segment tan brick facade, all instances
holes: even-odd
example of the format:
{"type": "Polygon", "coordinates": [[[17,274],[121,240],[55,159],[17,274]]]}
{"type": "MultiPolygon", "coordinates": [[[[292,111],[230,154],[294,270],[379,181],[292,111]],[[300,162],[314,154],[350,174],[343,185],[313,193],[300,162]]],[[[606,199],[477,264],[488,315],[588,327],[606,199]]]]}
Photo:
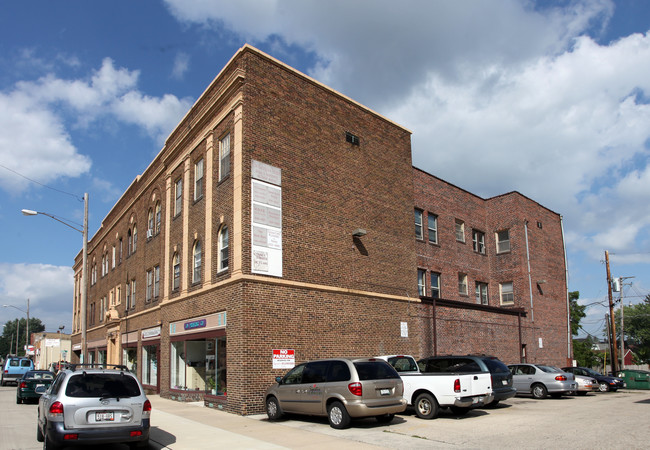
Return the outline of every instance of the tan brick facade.
{"type": "MultiPolygon", "coordinates": [[[[284,372],[272,366],[272,349],[295,349],[296,362],[322,357],[404,353],[425,356],[437,352],[490,352],[510,361],[519,360],[520,340],[530,349],[540,335],[545,347],[534,354],[559,364],[565,347],[566,307],[558,300],[566,291],[562,242],[557,215],[516,193],[484,201],[450,185],[444,195],[438,186],[447,184],[412,167],[409,131],[247,45],[234,56],[169,137],[164,148],[117,202],[89,243],[89,271],[109,257],[108,271],[89,277],[87,332],[88,349],[97,358],[121,364],[127,349],[134,349],[137,374],[149,378],[148,389],[179,400],[198,399],[244,415],[263,410],[262,395],[275,376],[284,372]],[[282,277],[263,275],[253,263],[253,228],[252,165],[262,164],[281,174],[281,181],[269,188],[281,198],[280,212],[281,240],[267,245],[280,247],[282,277]],[[513,250],[508,257],[476,256],[442,242],[443,220],[463,216],[467,223],[480,223],[487,236],[500,226],[513,228],[513,250]],[[432,300],[418,297],[416,268],[443,273],[443,293],[454,291],[446,275],[462,268],[471,280],[482,278],[490,285],[490,308],[466,309],[455,303],[473,302],[473,294],[463,299],[445,295],[434,309],[432,300]],[[544,294],[534,298],[535,323],[522,291],[529,279],[520,239],[523,220],[544,222],[543,234],[531,229],[530,254],[535,277],[545,277],[544,294]],[[413,206],[439,214],[441,243],[434,247],[413,238],[413,206]],[[492,304],[492,286],[505,276],[515,284],[515,310],[492,304]],[[147,272],[159,273],[158,295],[148,300],[147,272]],[[100,320],[102,300],[120,288],[120,297],[100,320]],[[126,310],[127,287],[136,280],[135,306],[126,310]],[[128,234],[138,227],[137,250],[128,252],[128,234]],[[112,250],[122,239],[123,258],[112,265],[112,250]],[[200,195],[195,194],[198,161],[204,168],[200,195]],[[221,238],[228,229],[227,251],[221,251],[221,238]],[[176,260],[180,269],[177,288],[174,284],[176,260]],[[154,214],[152,232],[148,234],[150,209],[154,214]],[[158,203],[162,214],[159,227],[155,215],[158,203]],[[366,230],[362,237],[352,237],[356,229],[366,230]],[[501,220],[499,211],[508,211],[508,221],[501,220]],[[346,132],[358,138],[358,144],[347,139],[346,132]],[[224,142],[228,142],[228,155],[223,159],[224,142]]],[[[75,263],[74,344],[80,344],[79,294],[81,254],[75,263]]]]}

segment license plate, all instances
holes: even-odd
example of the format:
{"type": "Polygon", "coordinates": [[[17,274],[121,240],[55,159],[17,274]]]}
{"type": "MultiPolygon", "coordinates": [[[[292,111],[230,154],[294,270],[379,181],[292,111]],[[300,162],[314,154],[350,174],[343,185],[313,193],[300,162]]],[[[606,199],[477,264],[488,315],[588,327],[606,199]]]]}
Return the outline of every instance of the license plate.
{"type": "Polygon", "coordinates": [[[390,389],[380,389],[380,395],[390,395],[390,389]]]}
{"type": "Polygon", "coordinates": [[[38,384],[37,386],[36,384],[35,391],[37,393],[42,393],[46,391],[46,386],[43,384],[38,384]]]}
{"type": "Polygon", "coordinates": [[[96,422],[108,421],[112,421],[114,420],[114,416],[113,412],[96,412],[96,416],[95,418],[96,422]]]}
{"type": "Polygon", "coordinates": [[[508,381],[506,380],[502,380],[502,384],[505,385],[509,384],[508,383],[508,381]]]}

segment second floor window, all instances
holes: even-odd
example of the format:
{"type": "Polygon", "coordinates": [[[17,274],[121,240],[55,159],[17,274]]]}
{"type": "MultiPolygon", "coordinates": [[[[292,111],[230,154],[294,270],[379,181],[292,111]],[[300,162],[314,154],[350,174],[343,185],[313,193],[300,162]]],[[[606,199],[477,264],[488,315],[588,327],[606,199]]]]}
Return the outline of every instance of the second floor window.
{"type": "Polygon", "coordinates": [[[173,261],[172,265],[173,267],[173,282],[172,289],[175,290],[179,289],[180,285],[180,258],[177,252],[173,257],[173,261]]]}
{"type": "Polygon", "coordinates": [[[467,295],[468,293],[467,278],[467,274],[459,273],[458,276],[458,290],[460,295],[467,295]]]}
{"type": "Polygon", "coordinates": [[[436,272],[431,272],[431,297],[434,298],[441,298],[440,295],[440,280],[441,274],[436,272]]]}
{"type": "Polygon", "coordinates": [[[155,234],[156,234],[160,233],[161,223],[161,203],[157,201],[155,208],[155,231],[154,229],[155,234]]]}
{"type": "Polygon", "coordinates": [[[485,283],[480,282],[476,282],[476,302],[477,304],[488,305],[488,285],[485,283]]]}
{"type": "Polygon", "coordinates": [[[437,226],[437,216],[433,214],[429,213],[428,212],[427,218],[428,216],[428,239],[430,243],[436,244],[438,243],[437,226]]]}
{"type": "Polygon", "coordinates": [[[420,239],[419,240],[423,239],[423,213],[421,210],[415,209],[414,211],[415,229],[415,233],[416,239],[420,239]]]}
{"type": "Polygon", "coordinates": [[[201,242],[197,241],[194,246],[193,253],[193,270],[192,283],[201,282],[201,263],[202,265],[201,256],[201,242]]]}
{"type": "Polygon", "coordinates": [[[180,214],[182,209],[182,195],[183,183],[182,178],[178,180],[177,180],[175,184],[175,201],[174,206],[175,204],[174,215],[176,216],[180,214]]]}
{"type": "Polygon", "coordinates": [[[418,285],[418,295],[421,296],[426,296],[426,271],[422,269],[418,269],[418,277],[417,281],[418,285]]]}
{"type": "Polygon", "coordinates": [[[153,295],[153,272],[152,270],[148,270],[146,274],[146,284],[147,282],[146,290],[146,294],[145,301],[147,302],[151,301],[151,299],[153,295]]]}
{"type": "Polygon", "coordinates": [[[218,259],[219,257],[218,266],[218,271],[222,271],[227,269],[229,264],[229,234],[227,226],[223,226],[219,233],[218,246],[218,259]]]}
{"type": "Polygon", "coordinates": [[[514,299],[513,282],[505,282],[500,284],[500,300],[502,305],[510,305],[514,304],[514,299]]]}
{"type": "Polygon", "coordinates": [[[230,171],[230,133],[221,139],[219,147],[219,181],[223,180],[229,175],[230,171]]]}
{"type": "Polygon", "coordinates": [[[194,199],[196,201],[200,199],[203,195],[203,187],[204,165],[204,160],[202,159],[197,161],[195,165],[195,171],[194,169],[195,174],[194,199]]]}
{"type": "Polygon", "coordinates": [[[511,247],[510,246],[509,230],[501,230],[496,233],[497,249],[497,253],[509,252],[511,247]]]}
{"type": "Polygon", "coordinates": [[[462,220],[456,219],[455,224],[455,230],[456,240],[460,242],[465,242],[465,234],[464,223],[462,220]]]}
{"type": "Polygon", "coordinates": [[[485,254],[485,234],[482,232],[477,230],[473,230],[472,232],[473,246],[473,250],[478,253],[483,254],[485,254]]]}
{"type": "Polygon", "coordinates": [[[153,297],[155,299],[159,297],[160,290],[159,285],[160,287],[160,266],[155,266],[153,272],[154,270],[154,276],[153,274],[154,280],[153,297]]]}
{"type": "Polygon", "coordinates": [[[154,228],[154,214],[153,209],[149,209],[148,214],[148,219],[147,226],[148,224],[147,233],[147,239],[151,238],[153,236],[154,228]]]}

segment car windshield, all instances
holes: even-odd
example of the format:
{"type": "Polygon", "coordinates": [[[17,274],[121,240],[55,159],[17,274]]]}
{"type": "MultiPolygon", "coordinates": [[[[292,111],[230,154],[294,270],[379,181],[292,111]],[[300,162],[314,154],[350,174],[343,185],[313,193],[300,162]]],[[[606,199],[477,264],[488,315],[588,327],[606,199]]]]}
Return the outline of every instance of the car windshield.
{"type": "Polygon", "coordinates": [[[559,368],[551,366],[549,366],[537,365],[538,368],[547,373],[553,373],[562,372],[559,368]]]}
{"type": "Polygon", "coordinates": [[[418,372],[418,366],[412,358],[401,356],[389,357],[388,360],[389,364],[395,368],[399,372],[418,372]]]}
{"type": "Polygon", "coordinates": [[[491,373],[509,372],[508,368],[504,363],[497,359],[487,358],[483,359],[483,361],[486,365],[491,373]]]}
{"type": "Polygon", "coordinates": [[[399,375],[392,366],[385,362],[375,361],[377,362],[354,362],[354,365],[357,370],[359,376],[359,380],[362,381],[382,379],[388,379],[399,378],[399,375]]]}
{"type": "Polygon", "coordinates": [[[132,397],[140,395],[140,390],[137,382],[132,376],[120,374],[94,373],[90,374],[84,373],[71,376],[66,387],[65,395],[69,397],[79,397],[83,398],[98,397],[132,397]]]}

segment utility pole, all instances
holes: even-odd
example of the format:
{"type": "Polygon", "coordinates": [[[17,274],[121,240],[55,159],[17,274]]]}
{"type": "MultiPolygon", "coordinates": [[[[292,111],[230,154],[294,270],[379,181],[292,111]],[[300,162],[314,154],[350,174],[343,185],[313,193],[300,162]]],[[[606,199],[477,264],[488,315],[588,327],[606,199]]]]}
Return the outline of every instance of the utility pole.
{"type": "Polygon", "coordinates": [[[611,357],[612,365],[611,370],[614,375],[617,371],[617,365],[618,359],[616,343],[616,335],[615,320],[613,300],[612,291],[612,281],[611,276],[609,259],[609,255],[608,251],[605,251],[606,270],[607,276],[608,293],[610,314],[611,327],[610,329],[611,335],[610,344],[611,350],[612,359],[611,357]]]}

